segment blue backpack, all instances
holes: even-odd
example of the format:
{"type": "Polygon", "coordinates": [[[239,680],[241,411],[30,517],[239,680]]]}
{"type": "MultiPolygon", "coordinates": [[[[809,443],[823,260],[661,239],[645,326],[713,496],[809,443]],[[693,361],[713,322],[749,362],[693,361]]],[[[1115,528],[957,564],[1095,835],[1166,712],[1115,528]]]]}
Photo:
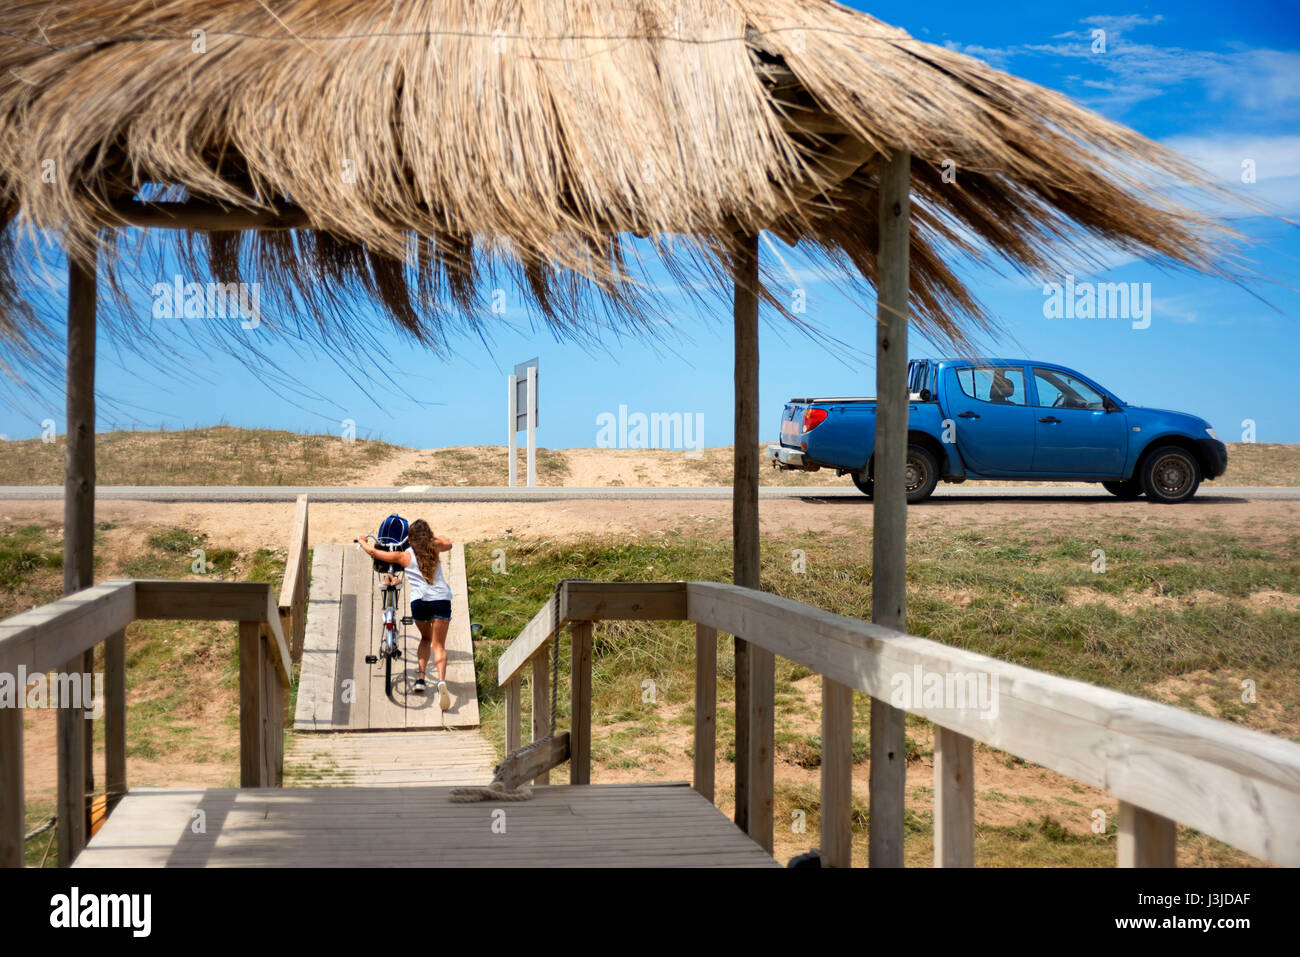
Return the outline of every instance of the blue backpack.
{"type": "MultiPolygon", "coordinates": [[[[399,552],[405,550],[409,544],[409,523],[398,515],[394,514],[387,517],[380,525],[377,536],[377,544],[379,548],[386,551],[399,552]]],[[[380,573],[397,572],[402,571],[402,566],[374,559],[375,570],[380,573]]]]}

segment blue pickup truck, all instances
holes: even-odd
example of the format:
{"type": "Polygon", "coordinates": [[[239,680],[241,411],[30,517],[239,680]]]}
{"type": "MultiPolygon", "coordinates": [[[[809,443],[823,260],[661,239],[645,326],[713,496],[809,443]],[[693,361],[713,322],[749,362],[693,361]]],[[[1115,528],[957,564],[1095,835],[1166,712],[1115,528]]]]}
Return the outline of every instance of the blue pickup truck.
{"type": "MultiPolygon", "coordinates": [[[[976,480],[1098,482],[1119,498],[1134,499],[1145,494],[1151,502],[1176,503],[1191,499],[1203,479],[1215,479],[1226,471],[1227,449],[1206,421],[1193,415],[1127,405],[1107,390],[1071,369],[1050,363],[1007,359],[912,360],[908,366],[909,424],[906,482],[908,503],[920,503],[930,496],[940,479],[952,483],[976,480]]],[[[851,476],[858,489],[871,496],[876,404],[875,398],[795,398],[787,402],[781,419],[780,444],[767,447],[769,459],[776,468],[812,471],[826,468],[851,476]]]]}

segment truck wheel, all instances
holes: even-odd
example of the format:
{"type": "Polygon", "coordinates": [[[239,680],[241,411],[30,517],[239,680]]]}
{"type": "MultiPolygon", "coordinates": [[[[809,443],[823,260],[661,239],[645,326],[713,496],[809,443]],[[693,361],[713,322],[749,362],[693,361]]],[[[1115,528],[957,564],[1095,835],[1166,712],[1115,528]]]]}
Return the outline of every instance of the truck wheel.
{"type": "Polygon", "coordinates": [[[908,504],[918,504],[929,498],[937,485],[939,477],[937,464],[932,454],[921,445],[908,445],[905,472],[906,494],[908,504]]]}
{"type": "Polygon", "coordinates": [[[873,497],[874,488],[874,484],[872,480],[866,476],[865,472],[850,473],[853,482],[860,491],[869,498],[873,497]]]}
{"type": "Polygon", "coordinates": [[[1184,449],[1176,446],[1164,446],[1156,449],[1148,455],[1141,470],[1142,484],[1149,501],[1170,504],[1180,503],[1192,498],[1201,482],[1201,469],[1195,457],[1184,449]]]}
{"type": "Polygon", "coordinates": [[[1139,498],[1144,492],[1141,478],[1136,476],[1127,480],[1101,482],[1103,488],[1120,499],[1131,500],[1139,498]]]}

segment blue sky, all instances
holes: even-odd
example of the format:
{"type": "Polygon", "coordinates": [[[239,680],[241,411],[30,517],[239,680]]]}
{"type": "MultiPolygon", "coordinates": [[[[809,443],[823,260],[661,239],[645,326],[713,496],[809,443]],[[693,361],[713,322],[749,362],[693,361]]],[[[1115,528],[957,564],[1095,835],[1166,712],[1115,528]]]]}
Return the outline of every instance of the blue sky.
{"type": "MultiPolygon", "coordinates": [[[[182,375],[161,374],[143,358],[101,349],[98,388],[113,404],[102,404],[98,428],[180,428],[218,423],[338,434],[345,418],[355,422],[356,434],[422,447],[505,442],[505,377],[517,361],[540,357],[542,405],[538,444],[551,447],[594,446],[601,412],[679,412],[702,416],[704,445],[730,444],[732,426],[730,308],[722,299],[709,314],[683,313],[675,332],[657,344],[607,337],[603,349],[585,350],[531,327],[517,303],[492,327],[489,343],[468,337],[453,341],[454,357],[435,358],[395,336],[385,340],[407,395],[378,401],[351,380],[348,371],[373,365],[365,356],[342,356],[342,367],[327,356],[297,355],[287,344],[267,343],[268,353],[305,384],[299,393],[269,390],[254,374],[229,358],[187,352],[182,375]]],[[[1224,183],[1300,222],[1300,2],[1125,4],[1058,2],[1010,4],[859,2],[853,4],[930,42],[949,45],[1056,90],[1190,156],[1224,183]],[[1106,30],[1107,53],[1091,53],[1094,29],[1106,30]],[[1256,183],[1241,185],[1241,163],[1255,163],[1256,183]]],[[[1150,283],[1153,304],[1150,328],[1136,329],[1125,319],[1044,319],[1042,286],[1009,272],[965,272],[965,278],[1005,331],[988,344],[988,353],[1044,359],[1071,365],[1131,402],[1191,412],[1208,418],[1228,442],[1240,439],[1243,419],[1254,420],[1258,441],[1300,442],[1300,405],[1294,398],[1300,342],[1300,228],[1272,217],[1234,218],[1232,222],[1254,242],[1247,253],[1272,281],[1249,289],[1116,256],[1105,273],[1061,263],[1081,280],[1150,283]]],[[[777,321],[762,325],[760,384],[762,437],[773,439],[782,403],[793,394],[866,395],[874,393],[872,303],[851,303],[782,251],[808,292],[807,319],[849,348],[815,342],[777,321]]],[[[46,416],[61,424],[61,396],[48,407],[31,405],[0,384],[18,408],[0,406],[0,433],[15,439],[37,435],[46,416]]],[[[913,336],[912,355],[933,357],[941,352],[913,336]]],[[[765,259],[779,247],[763,245],[765,259]]]]}

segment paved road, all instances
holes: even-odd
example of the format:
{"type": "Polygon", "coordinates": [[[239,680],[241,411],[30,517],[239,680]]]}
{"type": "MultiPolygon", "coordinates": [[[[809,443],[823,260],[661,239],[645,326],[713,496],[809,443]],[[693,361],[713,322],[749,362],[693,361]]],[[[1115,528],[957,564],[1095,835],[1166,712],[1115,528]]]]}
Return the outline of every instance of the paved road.
{"type": "MultiPolygon", "coordinates": [[[[167,487],[98,487],[97,500],[176,502],[290,502],[305,493],[315,502],[534,502],[589,499],[620,500],[729,500],[731,487],[614,487],[580,488],[546,487],[531,488],[483,487],[256,487],[175,486],[167,487]]],[[[1115,500],[1100,487],[941,485],[933,497],[978,500],[1051,499],[1063,501],[1087,499],[1115,500]]],[[[1198,493],[1197,499],[1213,500],[1300,501],[1300,487],[1221,488],[1206,483],[1198,493]]],[[[864,497],[854,487],[761,487],[760,499],[787,499],[860,500],[864,497]]],[[[0,487],[0,501],[61,501],[62,487],[0,487]]]]}

